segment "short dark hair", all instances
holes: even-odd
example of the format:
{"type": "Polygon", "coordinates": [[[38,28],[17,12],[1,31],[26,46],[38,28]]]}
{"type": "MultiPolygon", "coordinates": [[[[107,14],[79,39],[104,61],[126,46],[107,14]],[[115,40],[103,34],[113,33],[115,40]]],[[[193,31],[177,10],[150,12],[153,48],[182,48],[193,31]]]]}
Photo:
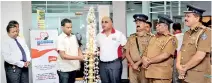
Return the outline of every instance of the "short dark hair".
{"type": "Polygon", "coordinates": [[[7,26],[6,31],[7,29],[7,33],[9,33],[11,28],[16,28],[15,24],[11,23],[10,22],[7,26]]]}
{"type": "Polygon", "coordinates": [[[66,18],[61,21],[61,26],[65,26],[66,23],[72,23],[72,21],[66,18]]]}
{"type": "Polygon", "coordinates": [[[19,23],[15,20],[11,20],[8,24],[12,23],[13,24],[18,24],[19,26],[19,23]]]}
{"type": "Polygon", "coordinates": [[[174,31],[179,30],[181,30],[181,24],[179,23],[174,23],[172,27],[174,31]]]}
{"type": "Polygon", "coordinates": [[[145,23],[149,24],[150,28],[152,27],[152,23],[148,21],[145,23]]]}

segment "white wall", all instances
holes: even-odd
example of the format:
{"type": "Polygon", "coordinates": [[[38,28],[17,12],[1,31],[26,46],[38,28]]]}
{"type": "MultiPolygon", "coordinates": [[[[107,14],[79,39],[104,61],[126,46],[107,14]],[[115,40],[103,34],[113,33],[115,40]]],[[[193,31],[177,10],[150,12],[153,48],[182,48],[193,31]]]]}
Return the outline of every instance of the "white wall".
{"type": "Polygon", "coordinates": [[[142,14],[142,5],[137,5],[139,4],[136,5],[131,2],[129,2],[129,5],[128,3],[127,8],[131,8],[135,9],[132,11],[128,11],[130,10],[126,11],[126,21],[125,19],[127,26],[127,37],[131,36],[129,35],[136,32],[136,27],[133,16],[135,14],[142,14]]]}
{"type": "MultiPolygon", "coordinates": [[[[2,83],[2,58],[0,54],[0,76],[1,74],[0,79],[1,81],[0,82],[2,83]]],[[[1,6],[1,0],[0,2],[0,8],[1,6]]],[[[2,35],[0,38],[1,41],[2,37],[2,35]]],[[[0,19],[1,17],[1,13],[0,14],[0,19]]],[[[0,51],[1,53],[1,49],[0,47],[0,51]]],[[[1,21],[0,24],[1,26],[1,21]]],[[[0,31],[1,33],[1,28],[0,31]]],[[[0,10],[1,11],[1,7],[0,10]]],[[[0,44],[0,46],[1,46],[1,45],[0,44]]]]}
{"type": "Polygon", "coordinates": [[[129,35],[136,32],[136,25],[134,21],[133,15],[136,14],[141,14],[141,11],[140,11],[136,10],[138,11],[133,11],[127,12],[127,20],[126,18],[127,24],[127,37],[131,36],[129,35]]]}

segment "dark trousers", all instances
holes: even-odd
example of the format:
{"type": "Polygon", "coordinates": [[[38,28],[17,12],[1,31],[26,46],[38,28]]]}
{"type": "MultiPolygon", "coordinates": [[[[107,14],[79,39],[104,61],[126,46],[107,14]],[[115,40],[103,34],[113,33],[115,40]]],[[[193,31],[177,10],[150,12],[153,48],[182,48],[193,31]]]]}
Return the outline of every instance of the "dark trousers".
{"type": "Polygon", "coordinates": [[[59,83],[75,83],[76,73],[76,71],[66,72],[57,71],[59,78],[59,83]]]}
{"type": "Polygon", "coordinates": [[[173,71],[172,76],[173,74],[172,79],[173,77],[172,82],[173,83],[181,83],[179,78],[177,77],[179,76],[176,66],[176,62],[177,58],[175,56],[174,60],[173,71]]]}
{"type": "Polygon", "coordinates": [[[116,59],[116,60],[108,62],[101,62],[101,60],[99,66],[100,70],[100,73],[101,83],[121,83],[122,68],[122,60],[120,59],[116,59]]]}
{"type": "Polygon", "coordinates": [[[6,62],[5,63],[5,69],[6,75],[7,83],[29,83],[29,77],[28,68],[20,68],[16,66],[10,64],[6,62]]]}

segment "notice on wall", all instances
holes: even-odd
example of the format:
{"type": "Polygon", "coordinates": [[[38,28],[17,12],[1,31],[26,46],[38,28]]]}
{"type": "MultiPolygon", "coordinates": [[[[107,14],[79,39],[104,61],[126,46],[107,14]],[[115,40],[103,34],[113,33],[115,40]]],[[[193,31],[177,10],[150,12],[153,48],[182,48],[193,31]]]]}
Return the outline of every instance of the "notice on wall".
{"type": "Polygon", "coordinates": [[[38,28],[41,29],[45,29],[45,10],[41,9],[37,9],[37,14],[38,28]]]}

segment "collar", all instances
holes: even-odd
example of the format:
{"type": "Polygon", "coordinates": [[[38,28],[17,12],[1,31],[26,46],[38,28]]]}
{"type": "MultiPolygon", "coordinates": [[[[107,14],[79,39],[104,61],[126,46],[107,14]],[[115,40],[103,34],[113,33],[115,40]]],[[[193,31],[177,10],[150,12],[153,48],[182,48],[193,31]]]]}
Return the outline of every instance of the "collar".
{"type": "Polygon", "coordinates": [[[8,33],[7,34],[6,38],[11,39],[13,40],[18,38],[20,36],[18,36],[15,38],[10,37],[8,33]]]}
{"type": "MultiPolygon", "coordinates": [[[[114,34],[115,33],[115,29],[113,28],[112,27],[111,34],[114,34]]],[[[105,30],[104,30],[100,33],[105,33],[105,30]]]]}
{"type": "Polygon", "coordinates": [[[142,31],[135,34],[138,36],[146,36],[147,35],[147,31],[143,30],[145,31],[142,31]]]}
{"type": "Polygon", "coordinates": [[[162,33],[158,33],[154,36],[158,37],[162,36],[166,36],[171,35],[170,33],[166,33],[160,34],[162,33]]]}
{"type": "Polygon", "coordinates": [[[158,33],[157,32],[155,36],[158,37],[162,36],[164,34],[158,33]]]}
{"type": "Polygon", "coordinates": [[[71,32],[70,36],[69,36],[63,32],[62,31],[62,35],[65,37],[72,37],[73,34],[71,32]]]}
{"type": "Polygon", "coordinates": [[[169,32],[167,33],[162,34],[165,36],[170,35],[171,35],[169,32]]]}
{"type": "Polygon", "coordinates": [[[197,23],[197,24],[191,27],[190,30],[192,31],[194,31],[192,30],[197,31],[198,27],[199,26],[203,25],[201,23],[197,23]]]}
{"type": "Polygon", "coordinates": [[[183,32],[180,30],[177,30],[173,33],[175,34],[173,35],[178,34],[183,32]]]}

